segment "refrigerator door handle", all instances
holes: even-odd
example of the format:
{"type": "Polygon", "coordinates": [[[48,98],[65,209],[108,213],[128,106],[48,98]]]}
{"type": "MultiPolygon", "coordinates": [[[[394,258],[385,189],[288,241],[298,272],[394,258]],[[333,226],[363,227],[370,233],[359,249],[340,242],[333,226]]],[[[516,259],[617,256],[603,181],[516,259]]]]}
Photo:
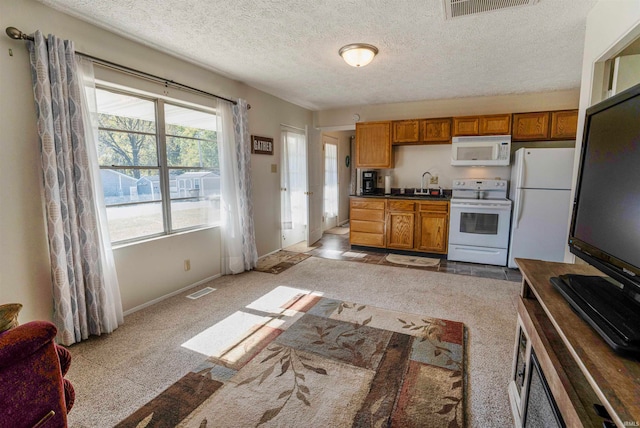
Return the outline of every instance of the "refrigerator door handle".
{"type": "Polygon", "coordinates": [[[514,215],[515,221],[515,229],[519,229],[519,223],[521,218],[522,212],[522,208],[524,204],[524,202],[523,197],[524,199],[523,190],[520,188],[517,189],[516,199],[515,216],[514,215]]]}
{"type": "Polygon", "coordinates": [[[519,171],[518,170],[519,176],[517,182],[518,189],[525,187],[524,179],[526,171],[526,151],[523,151],[522,155],[521,160],[519,171]]]}

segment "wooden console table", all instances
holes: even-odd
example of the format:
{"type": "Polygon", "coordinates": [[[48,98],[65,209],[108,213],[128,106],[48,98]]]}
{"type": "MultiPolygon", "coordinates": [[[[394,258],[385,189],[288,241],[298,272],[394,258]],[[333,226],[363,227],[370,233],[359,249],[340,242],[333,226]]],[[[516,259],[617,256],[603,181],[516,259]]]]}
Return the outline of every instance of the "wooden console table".
{"type": "MultiPolygon", "coordinates": [[[[594,404],[602,405],[615,425],[619,427],[639,426],[640,422],[640,361],[619,356],[609,347],[599,334],[574,312],[566,301],[549,282],[549,278],[565,274],[604,275],[591,266],[548,262],[525,259],[515,259],[523,275],[521,295],[518,304],[519,331],[522,329],[538,359],[540,368],[543,373],[563,420],[568,427],[603,427],[603,418],[596,413],[594,404]]],[[[519,375],[516,363],[522,344],[517,333],[513,373],[509,391],[516,425],[521,424],[526,400],[514,385],[519,375]]]]}

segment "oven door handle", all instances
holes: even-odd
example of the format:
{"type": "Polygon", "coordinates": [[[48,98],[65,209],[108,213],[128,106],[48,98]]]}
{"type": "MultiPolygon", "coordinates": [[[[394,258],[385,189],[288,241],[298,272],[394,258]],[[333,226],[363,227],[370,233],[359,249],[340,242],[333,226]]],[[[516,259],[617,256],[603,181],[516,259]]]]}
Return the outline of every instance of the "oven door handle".
{"type": "Polygon", "coordinates": [[[475,204],[471,203],[462,203],[460,204],[452,203],[451,206],[452,209],[456,208],[461,209],[459,208],[474,209],[489,210],[496,211],[494,210],[506,211],[510,211],[511,207],[510,206],[502,205],[475,204]]]}

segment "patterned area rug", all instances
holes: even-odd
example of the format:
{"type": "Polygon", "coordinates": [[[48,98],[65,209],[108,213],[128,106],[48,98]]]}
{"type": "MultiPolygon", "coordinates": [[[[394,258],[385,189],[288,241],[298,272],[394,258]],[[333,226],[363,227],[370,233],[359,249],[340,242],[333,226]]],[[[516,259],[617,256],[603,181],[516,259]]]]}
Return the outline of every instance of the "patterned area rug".
{"type": "Polygon", "coordinates": [[[266,256],[258,260],[257,267],[254,269],[257,271],[275,274],[278,274],[291,267],[310,257],[310,254],[281,250],[276,253],[266,256]]]}
{"type": "Polygon", "coordinates": [[[341,235],[349,233],[350,229],[349,227],[335,227],[324,231],[324,233],[331,234],[341,235]]]}
{"type": "Polygon", "coordinates": [[[392,263],[402,265],[416,266],[425,267],[435,267],[439,265],[440,259],[422,257],[412,256],[393,254],[389,254],[386,256],[386,260],[392,263]]]}
{"type": "Polygon", "coordinates": [[[203,363],[120,423],[119,427],[183,426],[188,427],[364,427],[383,426],[406,427],[461,427],[465,425],[464,416],[465,377],[464,368],[464,327],[462,323],[403,313],[330,299],[289,287],[279,287],[258,301],[189,340],[182,346],[209,356],[203,363]]]}

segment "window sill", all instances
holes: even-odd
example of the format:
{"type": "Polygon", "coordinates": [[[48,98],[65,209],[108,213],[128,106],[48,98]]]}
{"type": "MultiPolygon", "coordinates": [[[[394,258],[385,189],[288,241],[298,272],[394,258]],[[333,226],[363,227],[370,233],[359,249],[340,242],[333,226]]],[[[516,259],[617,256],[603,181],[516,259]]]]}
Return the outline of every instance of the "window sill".
{"type": "Polygon", "coordinates": [[[205,226],[164,235],[147,238],[143,238],[139,240],[118,244],[112,245],[112,250],[116,250],[129,247],[161,240],[170,239],[174,237],[180,236],[188,234],[196,233],[211,229],[219,228],[221,224],[215,224],[213,225],[205,226]]]}

